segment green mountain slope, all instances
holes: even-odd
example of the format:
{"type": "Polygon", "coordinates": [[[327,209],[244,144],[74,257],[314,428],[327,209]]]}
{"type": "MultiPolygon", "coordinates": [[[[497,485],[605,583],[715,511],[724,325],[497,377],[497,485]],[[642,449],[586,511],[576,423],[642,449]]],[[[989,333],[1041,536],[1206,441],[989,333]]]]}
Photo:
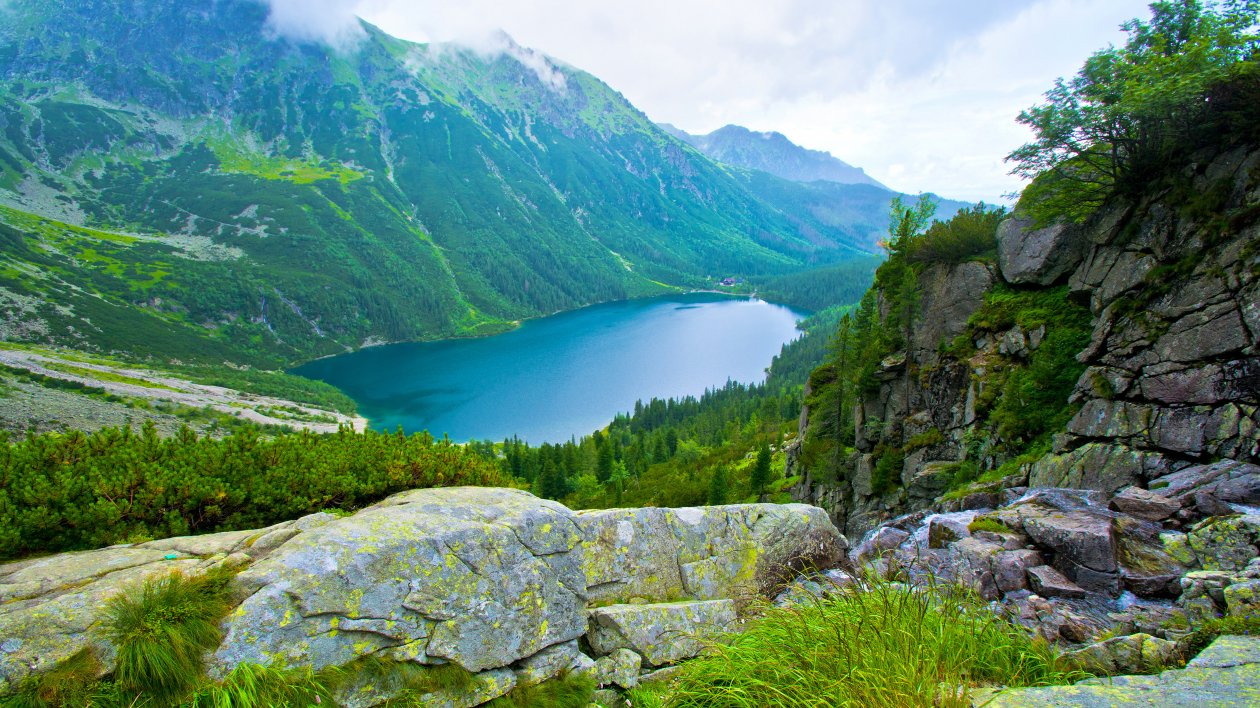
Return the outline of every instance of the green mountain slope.
{"type": "Polygon", "coordinates": [[[839,262],[874,250],[855,219],[822,219],[807,205],[735,175],[659,129],[620,95],[590,75],[511,44],[492,57],[456,47],[415,45],[364,25],[365,39],[347,52],[287,41],[266,27],[267,6],[245,0],[131,3],[120,0],[13,0],[0,16],[0,196],[6,243],[0,279],[0,336],[199,361],[282,365],[378,342],[489,334],[520,320],[597,302],[701,285],[713,273],[769,276],[839,262]]]}

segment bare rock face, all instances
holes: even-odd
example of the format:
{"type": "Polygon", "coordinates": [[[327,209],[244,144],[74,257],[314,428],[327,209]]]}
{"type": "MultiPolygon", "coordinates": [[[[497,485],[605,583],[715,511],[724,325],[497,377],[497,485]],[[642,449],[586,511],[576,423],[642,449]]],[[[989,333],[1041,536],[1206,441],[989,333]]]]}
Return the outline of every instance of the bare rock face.
{"type": "Polygon", "coordinates": [[[1116,547],[1110,520],[1080,511],[1063,511],[1051,509],[1042,509],[1024,516],[1024,531],[1039,545],[1052,549],[1058,558],[1071,561],[1077,565],[1101,573],[1113,573],[1117,572],[1116,547]]]}
{"type": "Polygon", "coordinates": [[[990,265],[977,262],[968,262],[955,265],[940,264],[928,268],[920,278],[922,312],[932,314],[917,321],[914,330],[914,347],[919,353],[916,358],[934,354],[940,342],[948,344],[965,330],[968,319],[983,305],[984,294],[989,291],[997,280],[997,276],[990,265]]]}
{"type": "Polygon", "coordinates": [[[1009,218],[1000,225],[997,233],[999,266],[1005,281],[1014,284],[1051,285],[1071,274],[1081,261],[1086,241],[1082,225],[1059,223],[1038,230],[1029,219],[1009,218]]]}

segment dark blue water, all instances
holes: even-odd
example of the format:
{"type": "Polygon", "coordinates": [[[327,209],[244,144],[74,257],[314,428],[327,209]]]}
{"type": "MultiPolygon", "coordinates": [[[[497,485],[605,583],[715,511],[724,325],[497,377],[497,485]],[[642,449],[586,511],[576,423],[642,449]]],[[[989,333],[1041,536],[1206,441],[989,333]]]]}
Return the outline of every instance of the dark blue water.
{"type": "Polygon", "coordinates": [[[604,427],[617,413],[633,410],[634,401],[702,394],[706,388],[720,387],[729,379],[746,383],[761,382],[772,357],[797,334],[795,322],[809,313],[762,301],[711,294],[693,294],[606,303],[527,322],[517,329],[494,337],[388,345],[308,363],[291,373],[328,382],[352,397],[374,428],[449,435],[460,443],[471,438],[501,440],[516,434],[533,444],[563,441],[604,427]]]}

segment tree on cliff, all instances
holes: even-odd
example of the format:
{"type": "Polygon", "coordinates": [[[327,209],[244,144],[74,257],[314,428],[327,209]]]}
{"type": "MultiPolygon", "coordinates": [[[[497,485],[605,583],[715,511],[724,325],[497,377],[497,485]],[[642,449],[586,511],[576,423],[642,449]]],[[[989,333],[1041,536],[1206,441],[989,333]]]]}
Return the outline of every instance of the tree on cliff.
{"type": "Polygon", "coordinates": [[[1006,159],[1016,164],[1011,173],[1036,181],[1024,192],[1023,208],[1043,222],[1065,216],[1079,221],[1114,193],[1137,191],[1181,153],[1219,138],[1221,121],[1212,119],[1213,113],[1231,127],[1255,130],[1257,63],[1259,1],[1231,0],[1221,5],[1193,0],[1153,2],[1151,22],[1131,21],[1122,27],[1130,36],[1124,48],[1109,47],[1094,54],[1073,79],[1060,79],[1046,95],[1046,102],[1022,112],[1017,120],[1033,129],[1035,140],[1012,152],[1006,159]],[[1239,122],[1239,113],[1251,113],[1239,122]]]}

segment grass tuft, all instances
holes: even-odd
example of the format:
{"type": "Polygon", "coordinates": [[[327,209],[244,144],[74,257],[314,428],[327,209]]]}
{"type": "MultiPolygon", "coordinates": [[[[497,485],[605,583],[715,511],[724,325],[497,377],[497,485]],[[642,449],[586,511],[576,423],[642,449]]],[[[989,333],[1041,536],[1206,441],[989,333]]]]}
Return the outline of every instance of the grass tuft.
{"type": "MultiPolygon", "coordinates": [[[[553,679],[536,685],[520,685],[505,696],[496,699],[488,704],[487,708],[585,708],[593,701],[593,694],[596,686],[594,678],[587,674],[576,674],[565,672],[553,679]]],[[[632,702],[635,707],[640,705],[636,702],[632,702]]]]}
{"type": "Polygon", "coordinates": [[[163,701],[172,701],[187,693],[202,681],[204,673],[203,654],[218,645],[221,640],[218,624],[231,608],[225,587],[231,572],[215,572],[194,576],[186,576],[177,571],[167,576],[145,582],[137,594],[122,593],[109,601],[105,616],[106,638],[117,647],[115,682],[121,689],[138,693],[163,701]]]}
{"type": "Polygon", "coordinates": [[[974,594],[953,586],[918,589],[869,578],[865,588],[796,608],[769,608],[741,632],[713,646],[707,654],[685,664],[678,680],[669,687],[640,689],[631,696],[634,706],[674,708],[791,708],[971,706],[969,691],[978,686],[1001,684],[1014,687],[1068,683],[1085,676],[1068,668],[1042,639],[1033,638],[997,616],[974,594]]]}
{"type": "Polygon", "coordinates": [[[4,708],[79,708],[91,705],[93,693],[101,667],[99,660],[90,648],[85,648],[45,673],[28,676],[19,684],[16,693],[3,702],[4,708]]]}

